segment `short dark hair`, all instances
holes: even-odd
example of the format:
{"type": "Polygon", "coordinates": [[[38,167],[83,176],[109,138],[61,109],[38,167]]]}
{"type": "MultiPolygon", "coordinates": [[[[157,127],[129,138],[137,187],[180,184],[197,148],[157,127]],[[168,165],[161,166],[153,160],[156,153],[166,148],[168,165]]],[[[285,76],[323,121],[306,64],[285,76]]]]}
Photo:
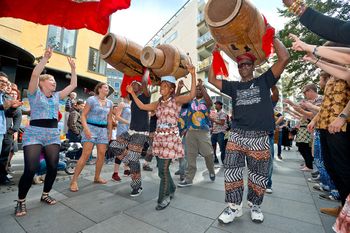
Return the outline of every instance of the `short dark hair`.
{"type": "Polygon", "coordinates": [[[218,104],[222,106],[224,104],[220,101],[218,100],[214,102],[214,104],[218,104]]]}
{"type": "Polygon", "coordinates": [[[2,76],[8,78],[8,75],[5,73],[1,71],[0,72],[0,76],[2,76]]]}
{"type": "Polygon", "coordinates": [[[78,105],[84,104],[84,101],[81,99],[79,99],[75,101],[75,104],[78,105]]]}

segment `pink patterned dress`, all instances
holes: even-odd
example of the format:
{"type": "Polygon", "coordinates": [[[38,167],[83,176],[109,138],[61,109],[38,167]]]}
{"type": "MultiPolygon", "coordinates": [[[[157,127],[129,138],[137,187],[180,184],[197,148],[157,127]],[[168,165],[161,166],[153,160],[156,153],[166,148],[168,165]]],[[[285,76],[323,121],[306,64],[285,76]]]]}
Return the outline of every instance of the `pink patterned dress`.
{"type": "Polygon", "coordinates": [[[158,105],[156,110],[157,122],[157,126],[154,138],[153,145],[153,154],[158,157],[162,159],[168,159],[181,158],[184,156],[184,152],[181,139],[179,135],[178,122],[179,115],[181,107],[176,104],[174,96],[165,101],[160,101],[158,105]]]}
{"type": "Polygon", "coordinates": [[[343,207],[341,211],[336,220],[336,222],[333,227],[333,230],[337,233],[349,233],[350,231],[350,194],[349,194],[343,207]]]}

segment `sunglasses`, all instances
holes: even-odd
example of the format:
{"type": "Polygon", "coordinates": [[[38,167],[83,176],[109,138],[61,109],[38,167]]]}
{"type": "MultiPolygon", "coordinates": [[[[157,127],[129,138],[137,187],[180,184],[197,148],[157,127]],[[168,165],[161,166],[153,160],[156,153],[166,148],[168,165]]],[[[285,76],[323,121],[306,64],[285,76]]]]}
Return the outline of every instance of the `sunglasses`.
{"type": "Polygon", "coordinates": [[[238,68],[240,69],[244,67],[249,67],[253,66],[253,63],[249,62],[246,62],[238,64],[238,68]]]}

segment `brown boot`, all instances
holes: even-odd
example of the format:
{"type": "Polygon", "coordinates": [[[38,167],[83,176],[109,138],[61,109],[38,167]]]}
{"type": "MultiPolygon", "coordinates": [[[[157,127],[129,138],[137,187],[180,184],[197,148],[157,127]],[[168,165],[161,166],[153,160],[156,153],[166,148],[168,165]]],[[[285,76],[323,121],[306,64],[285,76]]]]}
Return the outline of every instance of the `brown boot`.
{"type": "Polygon", "coordinates": [[[338,217],[339,213],[341,212],[342,208],[340,205],[339,207],[331,208],[320,208],[320,212],[331,216],[338,217]]]}

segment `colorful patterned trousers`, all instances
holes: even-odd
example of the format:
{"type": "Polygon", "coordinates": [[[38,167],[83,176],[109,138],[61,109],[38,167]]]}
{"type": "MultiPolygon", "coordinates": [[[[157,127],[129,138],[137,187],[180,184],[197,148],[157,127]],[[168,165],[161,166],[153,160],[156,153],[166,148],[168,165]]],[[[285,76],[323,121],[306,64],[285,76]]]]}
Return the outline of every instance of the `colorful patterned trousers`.
{"type": "Polygon", "coordinates": [[[170,162],[171,164],[171,159],[163,159],[156,157],[157,159],[158,171],[158,175],[161,180],[160,181],[159,193],[158,202],[160,204],[167,197],[175,193],[176,187],[171,176],[171,174],[169,170],[170,162]]]}
{"type": "Polygon", "coordinates": [[[127,132],[126,132],[118,136],[116,141],[112,145],[116,154],[116,163],[120,164],[120,161],[123,161],[126,165],[130,167],[131,185],[132,190],[137,190],[142,186],[141,177],[140,160],[142,150],[145,144],[149,139],[148,135],[135,133],[131,135],[127,132]]]}
{"type": "Polygon", "coordinates": [[[225,202],[240,205],[242,201],[244,187],[243,178],[243,173],[245,166],[245,161],[247,161],[248,173],[248,194],[247,198],[253,205],[261,205],[264,195],[268,180],[270,152],[270,148],[268,132],[262,131],[246,131],[238,129],[234,129],[230,134],[228,143],[226,149],[226,156],[224,166],[225,192],[225,202]]]}

